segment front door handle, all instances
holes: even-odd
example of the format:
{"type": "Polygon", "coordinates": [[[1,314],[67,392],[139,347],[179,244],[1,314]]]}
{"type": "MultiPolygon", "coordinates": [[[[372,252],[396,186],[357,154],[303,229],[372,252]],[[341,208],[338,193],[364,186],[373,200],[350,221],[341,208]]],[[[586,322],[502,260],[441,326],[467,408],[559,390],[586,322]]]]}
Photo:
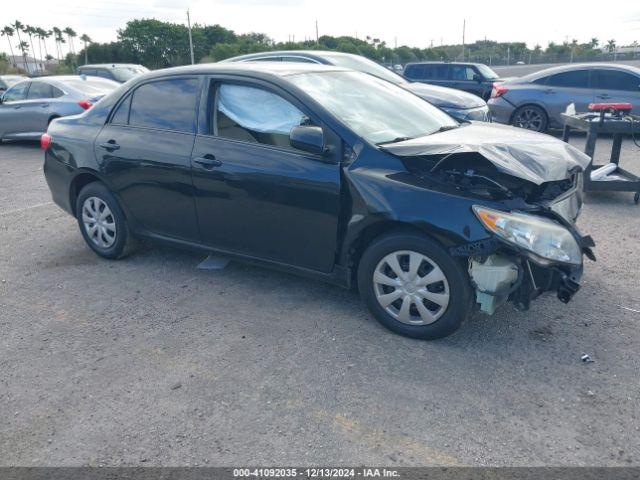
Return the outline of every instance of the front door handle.
{"type": "Polygon", "coordinates": [[[100,147],[110,151],[118,150],[121,147],[114,141],[111,141],[107,142],[99,144],[100,147]]]}
{"type": "Polygon", "coordinates": [[[198,164],[205,169],[210,170],[217,167],[222,166],[223,162],[220,160],[216,159],[214,155],[208,154],[202,157],[197,157],[193,159],[194,163],[198,164]]]}
{"type": "Polygon", "coordinates": [[[12,108],[16,109],[20,109],[21,107],[21,105],[16,105],[12,108]]]}
{"type": "Polygon", "coordinates": [[[47,103],[39,105],[42,107],[40,108],[45,108],[51,106],[47,103]]]}
{"type": "Polygon", "coordinates": [[[602,95],[597,95],[597,98],[602,99],[610,99],[611,97],[610,95],[606,94],[600,94],[602,95]]]}

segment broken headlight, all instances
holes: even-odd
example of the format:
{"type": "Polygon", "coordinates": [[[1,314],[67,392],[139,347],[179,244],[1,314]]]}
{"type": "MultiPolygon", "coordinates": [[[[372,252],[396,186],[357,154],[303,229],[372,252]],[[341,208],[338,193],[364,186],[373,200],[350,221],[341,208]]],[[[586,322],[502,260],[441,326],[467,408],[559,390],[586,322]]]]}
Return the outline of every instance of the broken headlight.
{"type": "Polygon", "coordinates": [[[545,260],[579,265],[582,263],[582,252],[573,235],[565,228],[552,220],[539,216],[517,213],[509,213],[495,210],[476,205],[472,209],[480,221],[487,229],[506,241],[514,245],[525,249],[534,254],[538,259],[539,263],[546,263],[545,260]]]}

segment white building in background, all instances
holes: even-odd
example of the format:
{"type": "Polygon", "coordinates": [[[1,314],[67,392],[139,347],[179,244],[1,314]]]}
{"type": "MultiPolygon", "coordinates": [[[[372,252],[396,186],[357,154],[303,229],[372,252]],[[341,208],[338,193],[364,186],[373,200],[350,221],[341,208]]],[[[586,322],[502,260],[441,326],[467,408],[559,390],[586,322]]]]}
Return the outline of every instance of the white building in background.
{"type": "Polygon", "coordinates": [[[25,57],[17,55],[12,56],[8,54],[7,59],[12,67],[24,70],[31,75],[44,73],[52,70],[58,65],[58,61],[54,59],[52,60],[45,60],[41,61],[28,55],[25,57]]]}

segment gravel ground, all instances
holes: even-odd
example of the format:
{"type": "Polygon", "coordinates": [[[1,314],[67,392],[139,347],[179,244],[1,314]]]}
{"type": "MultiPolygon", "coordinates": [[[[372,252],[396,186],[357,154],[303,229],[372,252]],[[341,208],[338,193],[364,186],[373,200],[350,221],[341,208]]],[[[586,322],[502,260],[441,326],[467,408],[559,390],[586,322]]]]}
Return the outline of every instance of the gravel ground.
{"type": "MultiPolygon", "coordinates": [[[[234,262],[221,272],[195,269],[203,257],[175,250],[145,247],[124,261],[102,261],[84,245],[74,220],[52,204],[42,173],[42,154],[34,144],[3,144],[0,155],[0,465],[241,465],[277,464],[332,465],[640,465],[639,339],[640,207],[633,205],[631,194],[590,194],[579,224],[596,239],[598,263],[587,262],[583,288],[567,306],[550,295],[534,302],[530,311],[521,314],[508,305],[492,317],[476,315],[453,336],[436,342],[413,341],[388,332],[370,317],[354,292],[234,262]],[[596,361],[586,365],[579,358],[586,352],[596,361]]],[[[622,162],[640,174],[640,150],[625,140],[622,162]]],[[[603,140],[597,154],[603,158],[611,140],[603,140]]],[[[575,136],[573,143],[582,146],[585,137],[575,136]]]]}

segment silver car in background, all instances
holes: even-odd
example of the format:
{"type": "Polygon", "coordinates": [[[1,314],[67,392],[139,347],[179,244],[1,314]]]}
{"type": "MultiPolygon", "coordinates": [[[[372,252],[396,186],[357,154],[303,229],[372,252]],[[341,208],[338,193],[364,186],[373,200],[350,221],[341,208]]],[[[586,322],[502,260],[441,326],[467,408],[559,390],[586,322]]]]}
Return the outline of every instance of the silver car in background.
{"type": "Polygon", "coordinates": [[[274,51],[243,55],[227,59],[220,62],[262,62],[267,61],[323,64],[336,66],[366,73],[390,82],[411,92],[446,112],[459,121],[491,121],[489,109],[485,101],[477,96],[463,91],[439,86],[420,83],[412,83],[396,73],[363,56],[339,52],[314,50],[274,51]]]}
{"type": "Polygon", "coordinates": [[[494,121],[542,132],[550,128],[563,128],[563,123],[560,114],[565,111],[569,104],[574,103],[577,112],[586,112],[590,103],[628,102],[633,105],[633,113],[640,114],[640,69],[622,64],[597,64],[576,64],[568,66],[554,67],[494,85],[488,104],[494,121]]]}
{"type": "Polygon", "coordinates": [[[23,75],[0,75],[0,94],[15,84],[23,80],[27,79],[27,77],[23,75]]]}
{"type": "Polygon", "coordinates": [[[73,76],[55,76],[35,79],[27,79],[17,83],[11,87],[0,96],[0,140],[38,140],[42,134],[46,132],[49,123],[55,118],[82,113],[105,95],[121,85],[116,82],[95,77],[73,76]]]}

